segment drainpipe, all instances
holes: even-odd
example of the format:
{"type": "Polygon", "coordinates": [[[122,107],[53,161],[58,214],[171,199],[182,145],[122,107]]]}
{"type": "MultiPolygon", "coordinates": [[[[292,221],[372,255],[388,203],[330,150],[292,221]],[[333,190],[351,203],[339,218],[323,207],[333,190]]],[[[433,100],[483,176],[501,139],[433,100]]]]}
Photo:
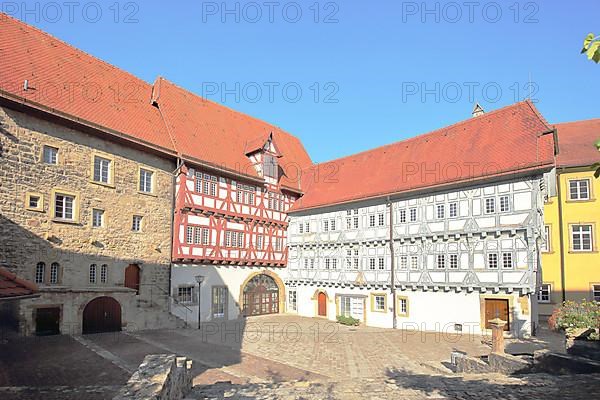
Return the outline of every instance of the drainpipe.
{"type": "Polygon", "coordinates": [[[397,327],[396,299],[395,273],[395,257],[394,252],[393,229],[394,220],[393,217],[393,204],[388,195],[387,200],[389,211],[389,238],[390,248],[391,262],[390,266],[391,270],[391,288],[392,300],[393,322],[393,328],[396,329],[397,327]]]}
{"type": "Polygon", "coordinates": [[[565,255],[564,240],[563,217],[563,213],[561,187],[560,171],[557,169],[556,173],[557,177],[557,184],[558,206],[559,228],[560,261],[561,285],[562,302],[566,301],[566,291],[565,284],[566,280],[565,275],[565,255]]]}

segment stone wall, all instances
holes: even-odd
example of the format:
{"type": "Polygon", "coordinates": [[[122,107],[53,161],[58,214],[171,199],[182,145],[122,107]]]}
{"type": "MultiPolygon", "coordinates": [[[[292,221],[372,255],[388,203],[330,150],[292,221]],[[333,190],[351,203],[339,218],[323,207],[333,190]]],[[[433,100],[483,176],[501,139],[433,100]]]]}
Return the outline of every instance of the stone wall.
{"type": "Polygon", "coordinates": [[[100,295],[109,295],[118,299],[124,309],[123,316],[136,314],[132,308],[140,306],[166,310],[171,249],[171,235],[174,162],[100,137],[73,130],[49,121],[4,108],[0,108],[0,261],[9,265],[20,277],[34,281],[36,264],[44,261],[48,275],[51,263],[59,263],[59,279],[57,284],[40,284],[41,298],[24,301],[21,307],[22,329],[26,334],[35,330],[35,308],[49,305],[61,307],[61,330],[75,334],[81,321],[81,313],[87,302],[100,295]],[[77,197],[74,223],[60,222],[53,218],[53,189],[74,193],[77,197]],[[92,182],[92,161],[95,154],[112,159],[114,166],[112,184],[103,185],[92,182]],[[124,288],[124,270],[130,264],[138,264],[141,270],[141,286],[139,296],[132,290],[124,288]],[[145,194],[138,191],[139,166],[154,171],[154,194],[145,194]],[[58,148],[58,165],[50,165],[42,162],[43,145],[58,148]],[[104,227],[92,228],[92,209],[103,209],[105,218],[104,227]],[[28,193],[32,193],[42,198],[40,210],[29,210],[26,203],[28,193]],[[143,216],[142,232],[132,232],[132,219],[134,214],[143,216]],[[89,276],[91,263],[98,265],[97,282],[91,285],[89,276]],[[103,263],[109,267],[106,282],[100,283],[100,267],[103,263]]]}
{"type": "Polygon", "coordinates": [[[147,355],[142,363],[126,384],[112,400],[179,400],[185,397],[192,389],[192,381],[193,377],[191,371],[192,361],[184,357],[177,357],[174,355],[147,355]]]}

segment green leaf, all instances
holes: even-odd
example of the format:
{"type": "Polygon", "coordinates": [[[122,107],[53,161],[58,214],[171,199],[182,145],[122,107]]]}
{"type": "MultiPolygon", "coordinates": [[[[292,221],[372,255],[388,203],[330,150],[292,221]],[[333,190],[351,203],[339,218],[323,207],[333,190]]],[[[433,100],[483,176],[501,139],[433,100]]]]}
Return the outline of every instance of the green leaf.
{"type": "Polygon", "coordinates": [[[591,44],[586,52],[588,59],[591,60],[593,59],[595,54],[600,48],[600,41],[596,41],[591,44]]]}
{"type": "Polygon", "coordinates": [[[587,49],[592,41],[595,37],[596,36],[592,33],[589,33],[584,40],[583,48],[587,50],[587,49]]]}
{"type": "Polygon", "coordinates": [[[592,58],[593,61],[597,63],[599,63],[600,61],[600,48],[598,49],[597,49],[593,57],[592,58]]]}

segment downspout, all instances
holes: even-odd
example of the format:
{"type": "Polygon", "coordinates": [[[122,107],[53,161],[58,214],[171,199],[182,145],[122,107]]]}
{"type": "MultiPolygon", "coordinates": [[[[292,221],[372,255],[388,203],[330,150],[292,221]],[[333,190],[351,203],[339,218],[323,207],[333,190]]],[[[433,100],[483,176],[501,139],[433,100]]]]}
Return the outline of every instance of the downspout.
{"type": "MultiPolygon", "coordinates": [[[[171,200],[171,214],[170,235],[169,239],[170,243],[169,250],[170,248],[169,261],[169,278],[168,280],[169,284],[168,288],[169,292],[168,294],[169,302],[168,306],[169,308],[169,312],[171,312],[172,296],[172,286],[173,251],[175,215],[176,199],[177,185],[177,181],[178,173],[182,165],[181,157],[176,159],[176,168],[172,175],[172,186],[173,190],[171,200]]],[[[187,317],[186,319],[186,325],[187,323],[187,317]]]]}
{"type": "Polygon", "coordinates": [[[566,290],[565,286],[566,282],[565,271],[565,256],[564,239],[563,216],[563,211],[562,202],[563,200],[561,190],[561,176],[560,171],[557,167],[556,176],[557,174],[557,183],[558,205],[559,229],[560,260],[561,287],[562,302],[566,302],[566,290]]]}
{"type": "Polygon", "coordinates": [[[396,329],[397,327],[396,299],[395,271],[395,262],[393,234],[393,226],[394,222],[393,215],[393,204],[388,195],[387,200],[389,211],[389,238],[390,248],[391,262],[390,266],[391,270],[391,288],[392,300],[393,322],[393,328],[396,329]]]}

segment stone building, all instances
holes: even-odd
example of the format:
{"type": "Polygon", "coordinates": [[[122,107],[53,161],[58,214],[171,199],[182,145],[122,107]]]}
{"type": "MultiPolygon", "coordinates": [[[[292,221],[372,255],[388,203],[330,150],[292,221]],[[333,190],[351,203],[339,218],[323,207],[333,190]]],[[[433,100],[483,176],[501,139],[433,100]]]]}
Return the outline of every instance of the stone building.
{"type": "Polygon", "coordinates": [[[158,109],[150,104],[151,85],[88,55],[36,29],[4,15],[0,21],[0,261],[20,276],[38,284],[40,297],[19,302],[20,331],[25,334],[75,333],[125,329],[129,330],[174,325],[177,320],[168,314],[169,276],[175,151],[158,109]]]}
{"type": "Polygon", "coordinates": [[[423,135],[313,167],[311,171],[327,169],[336,173],[328,179],[315,179],[310,172],[303,176],[305,195],[290,209],[289,260],[285,280],[290,302],[287,308],[305,316],[318,316],[334,319],[338,316],[350,316],[372,326],[451,332],[461,331],[479,333],[488,329],[488,321],[498,316],[508,322],[506,329],[515,334],[532,333],[537,322],[535,293],[538,285],[540,262],[540,245],[543,235],[543,176],[551,170],[554,162],[554,131],[530,102],[523,102],[423,135]]]}

